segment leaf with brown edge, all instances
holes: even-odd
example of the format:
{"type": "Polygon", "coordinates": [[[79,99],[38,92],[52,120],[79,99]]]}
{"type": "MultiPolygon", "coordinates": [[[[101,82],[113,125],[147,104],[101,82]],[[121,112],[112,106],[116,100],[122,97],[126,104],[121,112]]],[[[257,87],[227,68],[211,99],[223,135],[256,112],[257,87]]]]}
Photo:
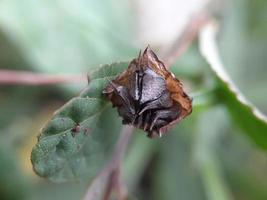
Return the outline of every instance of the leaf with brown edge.
{"type": "Polygon", "coordinates": [[[267,117],[262,113],[251,103],[247,100],[231,79],[225,70],[220,58],[216,41],[216,33],[217,27],[215,22],[211,22],[205,26],[201,32],[200,37],[200,50],[203,55],[213,71],[214,71],[217,78],[218,84],[218,90],[217,95],[218,99],[226,105],[233,118],[238,126],[247,134],[249,138],[253,141],[260,147],[267,150],[267,117]]]}

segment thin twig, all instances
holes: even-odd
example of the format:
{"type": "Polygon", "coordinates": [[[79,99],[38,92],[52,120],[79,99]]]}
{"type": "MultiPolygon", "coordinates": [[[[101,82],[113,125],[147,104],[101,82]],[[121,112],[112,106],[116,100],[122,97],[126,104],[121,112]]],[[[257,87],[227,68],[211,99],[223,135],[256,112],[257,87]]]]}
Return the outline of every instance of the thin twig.
{"type": "Polygon", "coordinates": [[[127,193],[125,189],[121,183],[121,179],[120,174],[121,176],[120,169],[121,163],[124,157],[125,153],[126,152],[134,130],[134,126],[124,125],[121,131],[120,136],[113,154],[112,158],[107,166],[108,169],[105,171],[110,171],[110,178],[109,183],[106,189],[105,198],[103,199],[108,200],[111,194],[112,189],[115,188],[118,192],[118,200],[122,200],[126,199],[127,193]]]}
{"type": "Polygon", "coordinates": [[[0,85],[48,85],[65,83],[74,82],[84,82],[88,81],[86,75],[79,74],[75,75],[69,75],[65,74],[53,75],[43,74],[31,72],[24,71],[6,70],[0,70],[0,85]]]}
{"type": "Polygon", "coordinates": [[[115,149],[114,154],[114,156],[111,161],[111,167],[115,167],[114,168],[118,167],[123,158],[124,154],[127,149],[127,147],[131,138],[133,130],[134,130],[133,126],[125,125],[124,125],[121,131],[120,137],[115,149]]]}
{"type": "Polygon", "coordinates": [[[175,61],[178,58],[186,51],[189,46],[197,36],[197,35],[200,30],[207,22],[209,18],[207,14],[203,11],[202,11],[192,17],[189,22],[184,29],[184,30],[177,38],[172,46],[162,57],[165,64],[168,69],[175,61]]]}
{"type": "MultiPolygon", "coordinates": [[[[104,199],[108,199],[113,189],[115,184],[116,187],[120,187],[119,182],[120,184],[120,171],[119,169],[123,158],[126,151],[132,135],[134,128],[131,126],[126,125],[122,128],[119,139],[117,143],[111,159],[106,166],[99,174],[90,185],[88,189],[84,198],[84,200],[93,200],[97,199],[97,196],[102,196],[103,191],[99,191],[101,186],[104,191],[104,199]]],[[[120,199],[124,199],[125,195],[126,194],[120,194],[119,193],[120,199]]],[[[124,189],[120,188],[117,188],[118,191],[122,191],[124,189]]]]}
{"type": "MultiPolygon", "coordinates": [[[[74,82],[81,82],[86,81],[86,76],[80,74],[76,75],[58,74],[60,75],[49,75],[43,74],[24,71],[6,70],[0,70],[0,85],[16,85],[20,84],[27,85],[48,85],[65,83],[74,82]]],[[[208,20],[208,16],[203,11],[194,16],[189,22],[182,33],[176,40],[173,45],[162,57],[167,68],[179,57],[185,52],[188,47],[196,37],[199,31],[208,20]]]]}

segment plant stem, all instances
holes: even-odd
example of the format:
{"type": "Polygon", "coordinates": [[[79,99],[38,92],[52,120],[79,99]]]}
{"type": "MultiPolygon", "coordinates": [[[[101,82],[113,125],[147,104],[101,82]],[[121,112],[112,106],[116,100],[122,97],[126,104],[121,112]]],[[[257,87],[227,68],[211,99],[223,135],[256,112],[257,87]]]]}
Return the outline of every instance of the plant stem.
{"type": "Polygon", "coordinates": [[[192,17],[189,22],[186,26],[183,31],[177,38],[172,46],[162,57],[167,68],[170,68],[170,64],[171,66],[187,49],[196,37],[197,37],[198,33],[202,27],[206,24],[209,19],[209,18],[208,14],[203,11],[202,11],[192,17]]]}
{"type": "Polygon", "coordinates": [[[134,131],[134,126],[124,125],[121,131],[120,137],[116,146],[114,153],[114,155],[111,161],[111,167],[113,167],[115,168],[119,166],[122,161],[123,158],[126,150],[127,150],[128,145],[132,136],[133,131],[134,131]]]}
{"type": "Polygon", "coordinates": [[[111,159],[104,168],[96,177],[90,185],[88,189],[84,198],[84,200],[93,200],[97,199],[97,196],[102,196],[101,191],[97,194],[96,189],[97,191],[101,190],[98,188],[102,187],[102,192],[104,193],[103,198],[104,199],[109,199],[110,196],[113,188],[115,188],[118,192],[119,200],[121,200],[125,199],[127,195],[123,186],[121,183],[120,178],[120,166],[125,153],[127,150],[127,148],[133,133],[134,127],[126,125],[122,128],[119,139],[117,143],[114,151],[112,155],[111,159]]]}
{"type": "Polygon", "coordinates": [[[79,74],[75,75],[69,75],[65,74],[53,75],[43,74],[31,72],[24,71],[8,70],[0,70],[0,85],[4,85],[2,84],[9,85],[48,85],[65,83],[74,82],[82,82],[87,81],[87,79],[86,75],[79,74]]]}

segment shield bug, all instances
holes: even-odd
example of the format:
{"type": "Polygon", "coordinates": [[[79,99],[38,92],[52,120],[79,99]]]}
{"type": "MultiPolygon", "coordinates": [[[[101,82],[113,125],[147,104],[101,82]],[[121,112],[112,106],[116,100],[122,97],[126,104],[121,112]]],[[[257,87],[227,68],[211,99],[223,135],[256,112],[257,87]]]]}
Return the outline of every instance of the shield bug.
{"type": "Polygon", "coordinates": [[[148,46],[143,53],[140,52],[139,57],[132,60],[127,69],[113,80],[112,79],[103,91],[103,93],[112,103],[114,107],[117,107],[119,115],[123,118],[123,124],[130,124],[147,132],[149,137],[162,136],[171,127],[192,112],[192,100],[184,91],[181,83],[172,73],[168,71],[163,62],[159,60],[155,53],[148,46]]]}

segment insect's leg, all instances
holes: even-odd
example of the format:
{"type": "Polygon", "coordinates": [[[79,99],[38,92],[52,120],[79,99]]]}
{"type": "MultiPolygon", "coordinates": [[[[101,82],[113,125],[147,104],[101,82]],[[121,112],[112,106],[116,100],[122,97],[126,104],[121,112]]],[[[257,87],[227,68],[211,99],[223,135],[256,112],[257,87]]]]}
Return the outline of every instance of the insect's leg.
{"type": "Polygon", "coordinates": [[[150,128],[149,130],[152,131],[155,125],[159,126],[163,126],[171,121],[172,121],[179,116],[180,112],[180,111],[179,107],[175,106],[173,106],[173,107],[162,110],[157,110],[153,113],[154,115],[153,119],[151,123],[150,128]]]}
{"type": "Polygon", "coordinates": [[[143,128],[145,132],[148,128],[150,122],[151,116],[151,111],[148,111],[148,113],[147,111],[144,119],[143,122],[143,128]]]}
{"type": "Polygon", "coordinates": [[[143,107],[139,113],[139,115],[140,115],[146,111],[152,109],[159,109],[164,108],[171,107],[173,103],[171,99],[170,98],[169,93],[166,89],[161,96],[157,99],[150,101],[146,102],[143,106],[143,107]]]}
{"type": "Polygon", "coordinates": [[[135,113],[135,111],[134,111],[131,99],[131,97],[128,92],[126,88],[123,86],[118,85],[114,83],[111,81],[109,81],[111,86],[114,88],[114,91],[117,95],[118,96],[122,99],[123,106],[128,108],[131,112],[131,113],[135,113]]]}
{"type": "MultiPolygon", "coordinates": [[[[163,118],[168,117],[168,112],[167,112],[164,110],[160,110],[156,111],[153,113],[154,115],[152,122],[151,122],[149,130],[152,131],[153,127],[154,129],[155,124],[159,122],[159,118],[161,118],[161,124],[164,123],[162,119],[163,118]]],[[[158,123],[157,125],[159,125],[158,123]]]]}

